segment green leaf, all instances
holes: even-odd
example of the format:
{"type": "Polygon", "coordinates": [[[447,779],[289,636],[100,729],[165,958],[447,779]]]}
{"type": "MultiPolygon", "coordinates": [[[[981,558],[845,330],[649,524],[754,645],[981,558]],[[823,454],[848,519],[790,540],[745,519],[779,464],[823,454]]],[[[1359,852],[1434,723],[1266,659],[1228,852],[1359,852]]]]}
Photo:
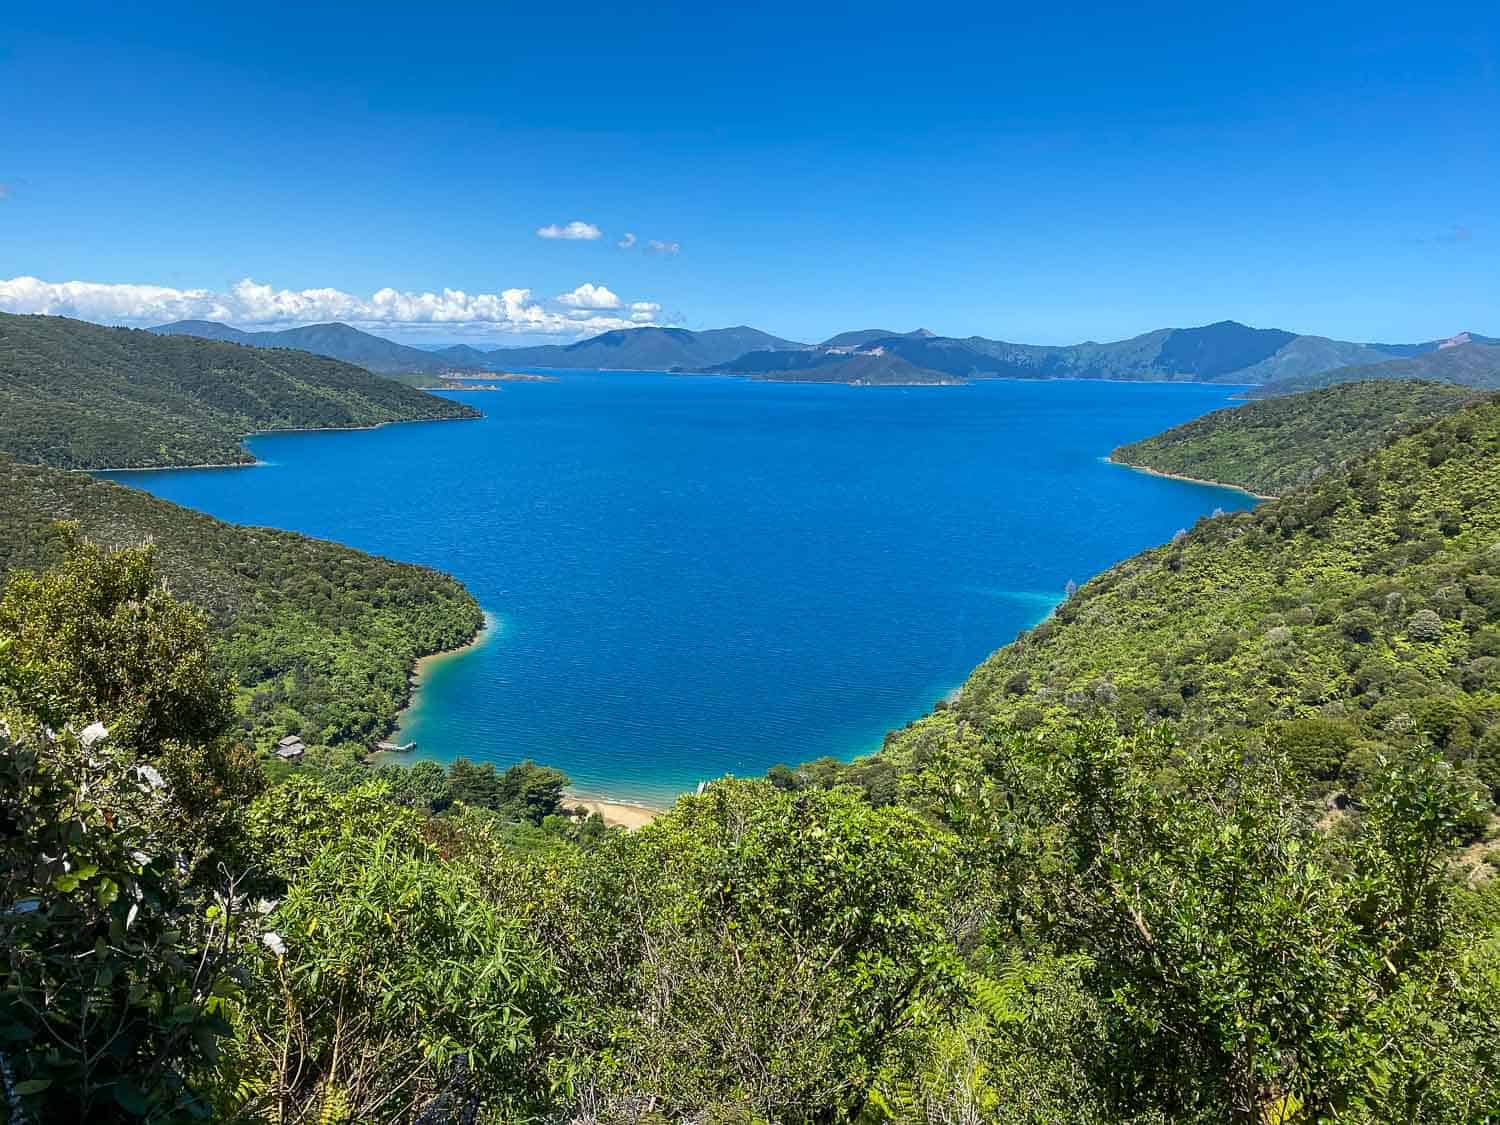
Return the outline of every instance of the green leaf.
{"type": "Polygon", "coordinates": [[[115,1100],[119,1106],[128,1112],[136,1116],[145,1116],[149,1108],[149,1104],[145,1095],[137,1086],[127,1080],[121,1080],[115,1084],[114,1094],[115,1100]]]}
{"type": "Polygon", "coordinates": [[[106,908],[112,904],[119,896],[119,885],[112,879],[106,876],[99,880],[95,887],[95,895],[99,906],[106,908]]]}

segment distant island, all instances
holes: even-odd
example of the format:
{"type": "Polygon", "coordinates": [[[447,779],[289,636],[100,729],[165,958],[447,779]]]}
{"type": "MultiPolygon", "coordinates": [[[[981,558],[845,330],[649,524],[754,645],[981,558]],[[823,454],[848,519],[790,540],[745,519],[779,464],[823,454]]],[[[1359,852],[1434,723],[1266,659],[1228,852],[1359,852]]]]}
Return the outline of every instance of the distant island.
{"type": "Polygon", "coordinates": [[[464,374],[450,374],[439,377],[420,375],[398,376],[388,376],[420,390],[499,390],[498,383],[517,382],[556,382],[556,376],[499,371],[495,372],[464,374]]]}
{"type": "Polygon", "coordinates": [[[837,383],[861,386],[960,385],[966,380],[941,372],[919,367],[876,346],[870,350],[824,348],[794,351],[762,351],[750,353],[733,361],[710,368],[707,374],[735,374],[771,381],[837,383]]]}

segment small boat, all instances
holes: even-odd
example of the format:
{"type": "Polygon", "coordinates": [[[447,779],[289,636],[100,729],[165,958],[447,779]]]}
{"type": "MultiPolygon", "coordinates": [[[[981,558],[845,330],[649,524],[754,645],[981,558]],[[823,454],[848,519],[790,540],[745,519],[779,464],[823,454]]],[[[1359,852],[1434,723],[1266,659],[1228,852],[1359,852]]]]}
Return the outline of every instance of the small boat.
{"type": "Polygon", "coordinates": [[[416,748],[416,743],[413,741],[403,744],[399,744],[388,741],[383,741],[376,744],[375,749],[383,752],[404,753],[412,751],[416,748]]]}

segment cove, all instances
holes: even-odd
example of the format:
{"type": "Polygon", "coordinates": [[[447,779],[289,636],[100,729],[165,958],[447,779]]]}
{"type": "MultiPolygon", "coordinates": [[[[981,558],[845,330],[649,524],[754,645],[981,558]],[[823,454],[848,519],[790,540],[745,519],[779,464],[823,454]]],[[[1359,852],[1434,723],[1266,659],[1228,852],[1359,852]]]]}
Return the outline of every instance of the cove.
{"type": "Polygon", "coordinates": [[[368,431],[260,435],[247,443],[262,464],[250,468],[107,474],[114,479],[231,521],[290,529],[454,573],[473,593],[494,623],[481,645],[430,665],[399,733],[425,757],[513,762],[527,756],[567,771],[578,793],[659,804],[713,776],[759,774],[775,762],[864,753],[961,684],[974,664],[1047,614],[1066,588],[1213,512],[1252,506],[1246,493],[1134,472],[1103,461],[1111,449],[1226,405],[1237,387],[1080,381],[991,381],[946,388],[864,388],[628,373],[559,373],[556,382],[508,383],[498,392],[453,392],[486,412],[481,422],[404,424],[368,431]]]}

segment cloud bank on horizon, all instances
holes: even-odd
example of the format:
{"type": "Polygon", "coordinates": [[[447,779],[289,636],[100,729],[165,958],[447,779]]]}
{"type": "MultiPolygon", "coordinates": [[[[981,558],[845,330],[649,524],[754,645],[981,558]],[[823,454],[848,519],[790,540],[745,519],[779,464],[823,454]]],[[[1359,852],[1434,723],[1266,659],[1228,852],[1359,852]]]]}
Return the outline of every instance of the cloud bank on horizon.
{"type": "Polygon", "coordinates": [[[289,290],[245,278],[224,292],[143,284],[78,281],[50,282],[28,276],[0,280],[0,312],[59,315],[109,324],[145,326],[180,320],[212,320],[243,327],[275,328],[338,320],[358,326],[413,329],[438,328],[454,333],[576,336],[658,323],[662,305],[653,301],[626,302],[602,284],[586,283],[550,302],[536,299],[529,288],[510,288],[497,293],[470,293],[453,288],[435,292],[405,292],[386,286],[367,298],[332,288],[289,290]]]}

